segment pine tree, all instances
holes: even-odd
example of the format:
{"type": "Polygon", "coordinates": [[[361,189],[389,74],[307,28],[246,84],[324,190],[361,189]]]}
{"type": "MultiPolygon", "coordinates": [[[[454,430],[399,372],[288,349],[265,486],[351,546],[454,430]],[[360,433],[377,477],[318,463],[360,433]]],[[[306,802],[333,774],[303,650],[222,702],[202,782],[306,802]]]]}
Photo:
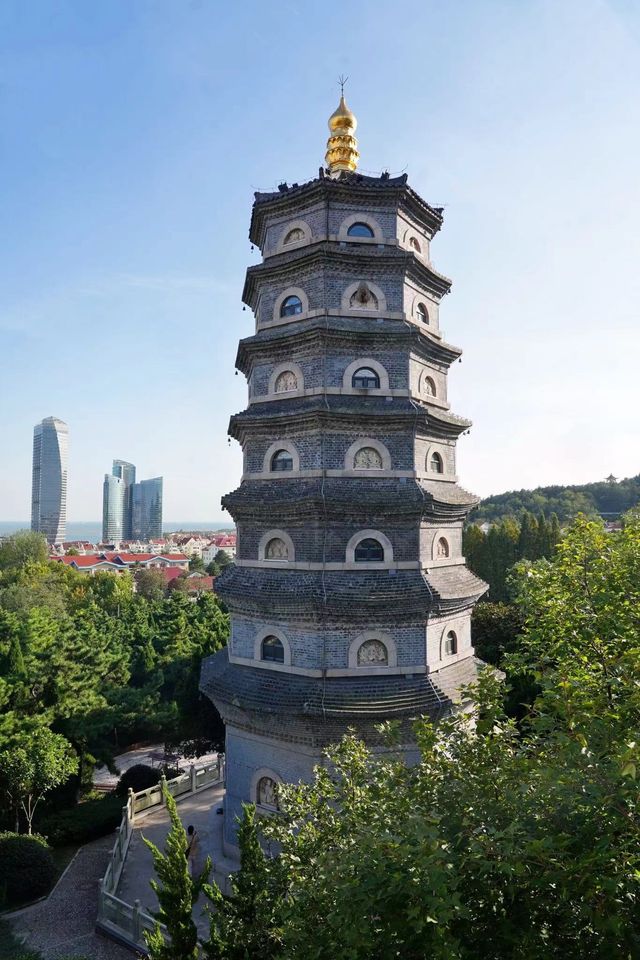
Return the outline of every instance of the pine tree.
{"type": "Polygon", "coordinates": [[[537,552],[537,548],[538,526],[535,517],[528,511],[524,511],[522,515],[520,527],[520,533],[518,543],[518,559],[534,559],[537,552]]]}
{"type": "Polygon", "coordinates": [[[277,908],[283,888],[281,868],[278,861],[265,856],[258,838],[255,806],[243,804],[243,816],[238,829],[238,841],[240,852],[240,870],[230,878],[232,892],[230,897],[225,897],[216,883],[205,886],[205,893],[215,907],[211,916],[210,937],[204,948],[206,960],[274,960],[279,945],[277,908]]]}
{"type": "Polygon", "coordinates": [[[193,909],[208,878],[212,864],[208,857],[201,873],[196,877],[190,877],[186,855],[187,837],[179,816],[175,801],[164,786],[163,795],[169,814],[171,825],[163,853],[150,841],[143,837],[144,842],[151,851],[158,880],[152,879],[151,885],[158,898],[159,910],[153,913],[158,922],[153,932],[144,934],[151,960],[197,960],[199,954],[197,928],[193,918],[193,909]],[[161,927],[161,922],[166,928],[167,939],[161,927]]]}

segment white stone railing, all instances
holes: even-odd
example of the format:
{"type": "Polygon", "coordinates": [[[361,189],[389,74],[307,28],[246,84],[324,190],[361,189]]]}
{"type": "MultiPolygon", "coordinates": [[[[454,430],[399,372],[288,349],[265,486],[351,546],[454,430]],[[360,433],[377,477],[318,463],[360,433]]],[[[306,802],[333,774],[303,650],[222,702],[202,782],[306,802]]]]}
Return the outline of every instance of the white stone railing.
{"type": "Polygon", "coordinates": [[[97,927],[101,931],[139,952],[147,953],[143,932],[155,929],[156,919],[142,910],[139,899],[132,905],[117,897],[116,893],[125,863],[136,820],[146,813],[163,805],[163,784],[177,801],[224,780],[224,756],[219,756],[216,762],[201,766],[191,765],[189,772],[167,781],[163,775],[159,784],[135,793],[130,790],[106,871],[99,885],[97,927]]]}

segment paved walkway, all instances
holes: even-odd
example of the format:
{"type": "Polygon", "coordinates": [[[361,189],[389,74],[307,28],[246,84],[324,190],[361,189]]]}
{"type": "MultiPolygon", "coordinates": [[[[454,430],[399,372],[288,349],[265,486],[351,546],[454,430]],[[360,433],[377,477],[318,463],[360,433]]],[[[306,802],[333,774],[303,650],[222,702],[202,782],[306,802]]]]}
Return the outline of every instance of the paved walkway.
{"type": "MultiPolygon", "coordinates": [[[[161,808],[138,820],[136,824],[117,892],[119,898],[131,904],[138,898],[143,910],[148,913],[157,908],[157,899],[148,881],[154,876],[152,854],[142,840],[143,836],[150,840],[163,851],[170,824],[166,808],[161,808]]],[[[218,784],[178,801],[178,811],[184,826],[194,825],[200,837],[199,853],[195,865],[196,871],[202,868],[208,854],[214,863],[214,878],[225,893],[228,873],[238,869],[238,864],[224,855],[222,851],[222,829],[223,817],[216,812],[221,807],[225,788],[218,784]]],[[[207,902],[204,898],[196,906],[196,922],[201,933],[207,933],[209,928],[208,920],[203,910],[207,902]]]]}
{"type": "Polygon", "coordinates": [[[97,960],[132,960],[133,953],[95,933],[94,927],[97,913],[98,883],[105,871],[114,840],[114,834],[83,846],[79,850],[53,892],[46,900],[12,914],[9,919],[17,937],[23,939],[29,948],[40,951],[46,960],[51,960],[71,954],[97,960]]]}

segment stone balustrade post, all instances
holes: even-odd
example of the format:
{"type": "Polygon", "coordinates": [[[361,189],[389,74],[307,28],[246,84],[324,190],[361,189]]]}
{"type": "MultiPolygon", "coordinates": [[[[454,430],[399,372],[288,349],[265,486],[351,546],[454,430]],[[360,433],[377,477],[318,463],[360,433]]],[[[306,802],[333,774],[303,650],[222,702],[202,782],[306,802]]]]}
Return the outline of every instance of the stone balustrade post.
{"type": "Polygon", "coordinates": [[[104,877],[98,880],[98,920],[102,920],[104,916],[104,901],[103,892],[104,877]]]}
{"type": "Polygon", "coordinates": [[[164,770],[161,775],[159,783],[161,791],[161,804],[165,804],[164,796],[164,792],[167,787],[167,782],[164,770]]]}
{"type": "Polygon", "coordinates": [[[140,900],[136,899],[134,902],[132,917],[132,934],[134,942],[138,943],[141,938],[141,921],[140,917],[141,909],[140,900]]]}
{"type": "Polygon", "coordinates": [[[194,793],[196,789],[197,778],[195,765],[192,763],[190,766],[190,784],[191,792],[194,793]]]}

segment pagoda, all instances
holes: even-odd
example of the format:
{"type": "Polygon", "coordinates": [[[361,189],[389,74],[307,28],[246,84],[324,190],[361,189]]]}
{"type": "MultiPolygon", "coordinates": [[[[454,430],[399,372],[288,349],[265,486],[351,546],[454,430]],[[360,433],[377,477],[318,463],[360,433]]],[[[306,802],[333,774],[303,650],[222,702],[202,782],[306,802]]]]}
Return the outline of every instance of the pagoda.
{"type": "Polygon", "coordinates": [[[233,853],[237,818],[245,801],[267,812],[277,810],[278,783],[310,779],[327,746],[353,727],[374,748],[385,749],[378,725],[385,720],[399,720],[400,737],[409,762],[416,754],[412,723],[425,714],[433,719],[466,707],[461,691],[484,665],[474,657],[470,625],[472,608],[487,586],[467,569],[462,552],[462,523],[477,499],[457,484],[455,443],[471,422],[450,412],[447,373],[462,351],[445,340],[440,327],[440,303],[452,284],[431,263],[430,243],[443,224],[442,209],[428,205],[407,183],[407,176],[366,176],[357,172],[356,119],[342,98],[330,121],[325,165],[314,180],[255,195],[249,237],[262,253],[262,262],[248,269],[242,298],[255,315],[255,334],[240,341],[236,364],[248,381],[248,407],[231,418],[229,433],[243,448],[243,473],[240,486],[221,501],[237,523],[237,559],[217,580],[216,589],[232,615],[229,646],[203,663],[201,689],[216,705],[226,724],[225,848],[233,853]]]}

